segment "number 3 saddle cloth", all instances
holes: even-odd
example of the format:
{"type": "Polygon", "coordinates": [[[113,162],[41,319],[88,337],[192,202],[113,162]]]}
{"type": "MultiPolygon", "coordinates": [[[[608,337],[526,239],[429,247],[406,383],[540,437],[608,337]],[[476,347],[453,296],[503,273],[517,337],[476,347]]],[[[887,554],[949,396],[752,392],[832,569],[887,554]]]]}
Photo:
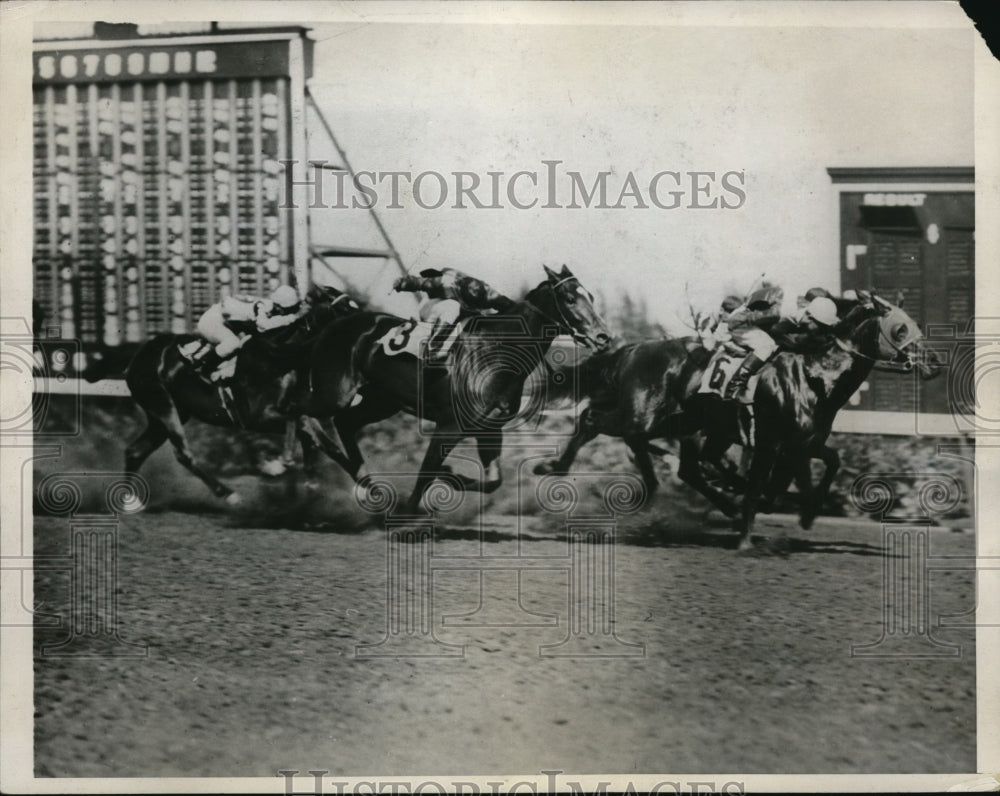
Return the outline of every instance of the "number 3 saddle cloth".
{"type": "Polygon", "coordinates": [[[439,362],[444,360],[453,347],[462,330],[462,322],[452,324],[427,322],[410,319],[386,333],[378,342],[387,356],[409,355],[421,360],[439,362]]]}

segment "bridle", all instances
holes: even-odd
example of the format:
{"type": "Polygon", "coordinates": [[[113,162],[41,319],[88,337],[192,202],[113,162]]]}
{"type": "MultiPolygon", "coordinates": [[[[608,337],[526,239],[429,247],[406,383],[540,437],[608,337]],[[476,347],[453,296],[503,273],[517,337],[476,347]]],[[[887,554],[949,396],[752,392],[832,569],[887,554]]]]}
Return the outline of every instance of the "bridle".
{"type": "Polygon", "coordinates": [[[561,279],[555,283],[546,282],[544,286],[552,292],[554,303],[560,318],[555,318],[541,309],[534,303],[526,298],[523,302],[544,318],[553,323],[562,330],[572,336],[574,340],[590,345],[597,345],[588,336],[576,330],[572,324],[566,317],[565,313],[556,293],[556,288],[565,283],[576,279],[575,275],[561,279]]]}
{"type": "Polygon", "coordinates": [[[873,322],[878,323],[879,338],[884,339],[896,353],[897,357],[905,357],[905,362],[896,362],[895,359],[889,360],[867,355],[858,350],[852,345],[838,337],[835,338],[837,344],[840,348],[854,357],[873,362],[878,369],[894,372],[911,372],[914,366],[912,358],[904,349],[918,339],[914,336],[901,346],[896,344],[884,331],[878,317],[870,317],[857,327],[858,333],[868,324],[873,322]]]}

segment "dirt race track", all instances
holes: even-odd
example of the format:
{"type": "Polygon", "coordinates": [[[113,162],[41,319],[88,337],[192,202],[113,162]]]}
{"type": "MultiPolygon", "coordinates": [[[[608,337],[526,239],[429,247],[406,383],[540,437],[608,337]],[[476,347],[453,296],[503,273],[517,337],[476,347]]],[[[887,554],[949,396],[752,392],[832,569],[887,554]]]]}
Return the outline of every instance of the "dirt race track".
{"type": "MultiPolygon", "coordinates": [[[[38,648],[65,640],[68,629],[35,628],[35,768],[38,776],[275,776],[279,769],[325,769],[343,775],[534,773],[546,768],[578,773],[687,772],[866,773],[975,771],[975,635],[969,628],[932,628],[937,642],[961,645],[959,657],[857,657],[850,649],[879,640],[883,630],[883,538],[878,523],[823,518],[807,533],[786,517],[763,518],[760,535],[785,541],[767,556],[739,557],[722,518],[658,505],[620,521],[614,552],[615,633],[623,644],[610,635],[585,635],[583,649],[613,656],[544,657],[538,651],[567,637],[569,578],[565,525],[555,515],[533,519],[518,542],[513,517],[490,517],[480,540],[473,521],[436,531],[432,555],[454,561],[461,556],[553,556],[557,567],[523,571],[519,587],[514,569],[440,568],[432,577],[434,649],[451,657],[356,657],[358,645],[375,645],[387,634],[387,542],[375,519],[365,529],[254,527],[253,514],[153,511],[124,517],[118,531],[117,613],[121,641],[146,647],[146,656],[38,656],[38,648]]],[[[972,573],[943,571],[930,575],[930,620],[974,609],[972,573]]],[[[69,610],[69,572],[37,571],[35,609],[65,616],[69,610]]],[[[35,555],[67,555],[70,536],[67,517],[37,517],[35,555]]],[[[935,528],[929,532],[931,556],[973,555],[974,535],[935,528]]],[[[108,651],[106,643],[80,638],[81,651],[108,651]]],[[[429,636],[416,630],[417,648],[426,652],[429,636]]],[[[941,651],[928,642],[915,651],[941,651]]]]}

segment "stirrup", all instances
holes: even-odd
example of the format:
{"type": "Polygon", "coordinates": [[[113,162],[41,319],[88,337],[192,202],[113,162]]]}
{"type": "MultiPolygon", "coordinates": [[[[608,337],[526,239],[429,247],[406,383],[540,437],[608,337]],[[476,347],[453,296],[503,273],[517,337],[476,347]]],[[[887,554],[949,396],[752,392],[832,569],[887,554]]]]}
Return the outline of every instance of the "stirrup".
{"type": "Polygon", "coordinates": [[[726,400],[736,400],[747,388],[749,384],[750,374],[746,374],[746,379],[741,379],[740,374],[734,374],[726,388],[723,398],[726,400]]]}

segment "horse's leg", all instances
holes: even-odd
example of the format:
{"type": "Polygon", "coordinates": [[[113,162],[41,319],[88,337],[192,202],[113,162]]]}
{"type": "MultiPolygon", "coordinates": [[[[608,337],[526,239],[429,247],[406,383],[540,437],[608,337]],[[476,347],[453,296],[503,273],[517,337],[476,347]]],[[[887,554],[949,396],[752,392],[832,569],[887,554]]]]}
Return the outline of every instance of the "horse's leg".
{"type": "Polygon", "coordinates": [[[167,440],[167,430],[161,421],[156,417],[147,413],[147,426],[137,439],[128,445],[125,452],[125,473],[136,473],[147,458],[167,440]]]}
{"type": "MultiPolygon", "coordinates": [[[[802,509],[800,516],[800,526],[808,531],[819,512],[840,467],[840,457],[838,451],[825,445],[820,452],[813,455],[818,458],[826,465],[824,473],[813,493],[811,499],[807,501],[803,498],[802,509]]],[[[807,466],[807,473],[811,476],[807,466]]]]}
{"type": "Polygon", "coordinates": [[[777,446],[770,443],[762,444],[758,439],[754,452],[749,472],[747,489],[743,499],[741,517],[738,523],[740,535],[739,550],[747,550],[753,547],[752,536],[758,505],[763,491],[772,473],[777,457],[777,446]]]}
{"type": "Polygon", "coordinates": [[[502,451],[503,439],[501,433],[493,433],[489,435],[481,436],[476,438],[478,454],[484,469],[484,474],[480,489],[485,493],[492,493],[501,486],[503,479],[502,473],[499,463],[499,458],[502,451]]]}
{"type": "Polygon", "coordinates": [[[729,517],[735,517],[738,512],[737,506],[731,498],[708,484],[701,467],[698,441],[693,437],[686,437],[681,440],[680,451],[680,462],[678,470],[678,477],[705,497],[714,505],[729,517]]]}
{"type": "Polygon", "coordinates": [[[327,456],[344,469],[352,479],[357,480],[357,467],[337,443],[327,432],[316,418],[304,416],[298,422],[298,431],[299,437],[303,442],[304,456],[307,443],[313,452],[317,447],[324,452],[327,456]]]}
{"type": "Polygon", "coordinates": [[[335,415],[333,421],[345,453],[349,462],[348,473],[357,481],[364,477],[359,475],[364,464],[364,458],[357,440],[359,433],[364,426],[390,417],[398,412],[399,407],[365,396],[360,403],[342,410],[335,415]]]}
{"type": "Polygon", "coordinates": [[[699,455],[700,461],[710,463],[728,487],[735,491],[742,492],[746,486],[746,480],[738,473],[738,468],[724,458],[726,453],[732,444],[732,439],[724,433],[708,433],[699,455]]]}
{"type": "Polygon", "coordinates": [[[408,503],[408,508],[411,513],[419,513],[421,500],[426,490],[433,480],[443,471],[442,464],[444,460],[455,446],[463,439],[462,433],[450,429],[438,427],[433,433],[408,503]]]}
{"type": "Polygon", "coordinates": [[[774,510],[777,500],[786,493],[795,473],[786,461],[777,461],[775,468],[759,507],[759,511],[763,513],[770,513],[774,510]]]}
{"type": "Polygon", "coordinates": [[[481,492],[487,494],[494,492],[503,484],[502,472],[499,463],[499,458],[502,451],[502,435],[485,434],[476,438],[478,456],[483,467],[483,478],[474,478],[458,473],[454,473],[448,465],[442,463],[439,468],[441,472],[449,473],[451,477],[458,481],[465,491],[481,492]]]}
{"type": "Polygon", "coordinates": [[[656,491],[659,484],[650,455],[650,448],[648,440],[644,437],[636,436],[631,436],[623,439],[635,456],[635,462],[641,473],[646,489],[646,499],[650,499],[656,491]]]}
{"type": "MultiPolygon", "coordinates": [[[[138,471],[147,458],[165,442],[168,436],[166,428],[160,420],[153,415],[146,413],[147,419],[147,426],[137,439],[128,445],[125,452],[125,473],[127,479],[138,478],[138,471]]],[[[136,494],[140,494],[137,489],[136,494]]]]}
{"type": "Polygon", "coordinates": [[[297,421],[289,419],[286,423],[284,442],[282,456],[282,460],[286,467],[291,467],[294,463],[294,448],[299,424],[297,421]]]}
{"type": "Polygon", "coordinates": [[[183,429],[183,423],[176,409],[173,406],[165,416],[159,418],[163,424],[167,435],[174,449],[178,462],[205,484],[216,496],[223,498],[232,505],[238,504],[241,500],[238,494],[195,463],[183,429]]]}
{"type": "Polygon", "coordinates": [[[303,430],[300,423],[296,428],[296,432],[302,449],[303,459],[303,470],[306,477],[306,489],[316,489],[318,486],[318,472],[317,468],[319,459],[319,447],[313,440],[310,435],[303,430]]]}
{"type": "Polygon", "coordinates": [[[563,475],[568,473],[580,449],[599,435],[592,418],[592,413],[588,406],[580,416],[578,429],[567,443],[562,455],[555,459],[539,463],[534,467],[533,472],[540,475],[549,474],[563,475]]]}

